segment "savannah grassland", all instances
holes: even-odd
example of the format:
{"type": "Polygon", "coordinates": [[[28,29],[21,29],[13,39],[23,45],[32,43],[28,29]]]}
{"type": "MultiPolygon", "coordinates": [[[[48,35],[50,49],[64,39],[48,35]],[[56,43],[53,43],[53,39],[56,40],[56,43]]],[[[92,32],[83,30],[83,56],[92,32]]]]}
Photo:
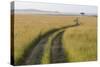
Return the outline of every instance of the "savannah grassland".
{"type": "MultiPolygon", "coordinates": [[[[23,14],[15,14],[14,17],[14,57],[15,63],[22,58],[24,53],[25,53],[24,50],[26,50],[30,43],[41,34],[42,35],[50,30],[60,28],[64,26],[71,25],[75,24],[74,20],[76,19],[76,16],[55,16],[43,15],[39,15],[23,14]]],[[[64,49],[66,54],[66,58],[70,61],[68,62],[79,61],[83,61],[96,60],[96,52],[97,54],[96,47],[96,19],[98,18],[91,16],[83,16],[82,18],[82,16],[79,18],[80,26],[75,27],[66,29],[64,33],[63,38],[62,40],[64,49]]],[[[44,49],[45,51],[41,61],[41,63],[49,63],[48,59],[50,59],[50,56],[48,55],[50,51],[49,46],[50,48],[50,44],[52,37],[56,34],[54,34],[47,43],[47,44],[44,49]]]]}
{"type": "Polygon", "coordinates": [[[97,38],[95,37],[97,37],[96,33],[97,35],[96,30],[97,32],[96,25],[97,20],[96,22],[97,18],[95,17],[89,17],[83,16],[85,17],[80,17],[79,22],[80,22],[80,26],[75,27],[73,28],[67,29],[64,33],[62,43],[63,41],[63,45],[65,49],[67,57],[69,60],[69,62],[84,61],[92,61],[97,59],[97,38]]]}

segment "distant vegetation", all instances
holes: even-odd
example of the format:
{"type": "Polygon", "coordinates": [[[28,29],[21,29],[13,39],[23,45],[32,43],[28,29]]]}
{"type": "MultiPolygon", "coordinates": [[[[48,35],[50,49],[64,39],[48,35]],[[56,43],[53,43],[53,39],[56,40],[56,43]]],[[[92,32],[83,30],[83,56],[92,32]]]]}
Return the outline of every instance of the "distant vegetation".
{"type": "Polygon", "coordinates": [[[79,13],[82,15],[85,15],[85,13],[83,12],[79,13]]]}

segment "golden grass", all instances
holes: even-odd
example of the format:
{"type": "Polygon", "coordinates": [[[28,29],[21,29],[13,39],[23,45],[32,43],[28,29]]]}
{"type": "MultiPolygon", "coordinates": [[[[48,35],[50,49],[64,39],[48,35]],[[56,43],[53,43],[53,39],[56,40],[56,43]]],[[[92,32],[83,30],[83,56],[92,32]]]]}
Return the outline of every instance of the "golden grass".
{"type": "Polygon", "coordinates": [[[23,57],[24,51],[29,45],[29,43],[37,37],[40,33],[40,31],[42,35],[43,34],[48,31],[52,29],[57,28],[64,26],[73,24],[73,20],[76,18],[72,16],[56,16],[42,15],[34,15],[28,14],[22,15],[24,14],[20,15],[22,14],[15,14],[14,17],[14,39],[15,37],[14,42],[14,58],[15,62],[19,61],[17,60],[23,57]]]}
{"type": "MultiPolygon", "coordinates": [[[[17,60],[23,57],[24,50],[28,47],[30,42],[36,38],[40,33],[43,34],[50,30],[57,28],[59,28],[63,26],[69,25],[73,25],[74,23],[74,21],[73,20],[77,17],[75,16],[58,16],[42,15],[35,15],[27,14],[23,15],[19,14],[15,14],[14,21],[14,39],[15,37],[14,42],[14,56],[15,62],[19,61],[17,60]]],[[[64,34],[62,42],[63,42],[63,44],[66,54],[66,58],[69,59],[70,62],[75,61],[81,61],[96,60],[96,52],[97,54],[96,48],[97,50],[96,45],[96,17],[92,17],[84,16],[85,17],[80,17],[79,22],[80,20],[80,26],[67,29],[66,30],[64,34]]],[[[50,37],[44,50],[46,51],[43,54],[43,56],[41,62],[45,64],[45,63],[49,63],[50,51],[49,46],[50,48],[50,43],[52,39],[52,37],[50,37]]]]}
{"type": "Polygon", "coordinates": [[[97,59],[97,40],[96,36],[97,38],[96,33],[97,35],[96,31],[97,33],[96,26],[97,18],[95,17],[83,16],[85,17],[80,17],[79,22],[80,20],[80,26],[67,29],[66,30],[63,36],[63,40],[62,40],[64,48],[66,53],[66,57],[70,63],[71,62],[84,61],[92,61],[97,59]]]}

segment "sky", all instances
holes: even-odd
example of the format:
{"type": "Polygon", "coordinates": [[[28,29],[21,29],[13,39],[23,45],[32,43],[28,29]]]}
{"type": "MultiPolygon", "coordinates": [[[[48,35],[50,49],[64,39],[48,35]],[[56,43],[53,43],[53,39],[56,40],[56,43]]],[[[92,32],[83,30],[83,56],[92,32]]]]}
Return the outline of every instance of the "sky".
{"type": "Polygon", "coordinates": [[[19,1],[15,1],[15,10],[21,10],[28,9],[26,10],[31,9],[36,9],[40,10],[53,11],[63,12],[68,13],[78,13],[82,12],[92,14],[97,14],[97,7],[95,6],[79,5],[75,5],[65,4],[58,4],[50,3],[46,3],[32,2],[27,2],[19,1]]]}

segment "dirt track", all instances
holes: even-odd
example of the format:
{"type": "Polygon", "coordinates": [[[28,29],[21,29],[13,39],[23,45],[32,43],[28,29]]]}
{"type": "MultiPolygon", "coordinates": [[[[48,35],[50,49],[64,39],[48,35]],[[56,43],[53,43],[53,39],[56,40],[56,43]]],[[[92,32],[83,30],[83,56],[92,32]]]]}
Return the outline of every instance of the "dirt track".
{"type": "Polygon", "coordinates": [[[66,59],[63,47],[62,46],[62,42],[61,42],[63,34],[64,31],[62,31],[58,33],[52,41],[51,54],[51,63],[61,63],[66,62],[66,59]]]}
{"type": "Polygon", "coordinates": [[[73,24],[75,25],[66,26],[53,31],[43,36],[42,36],[41,40],[37,43],[35,47],[32,48],[31,52],[28,53],[27,57],[25,57],[22,63],[22,65],[26,65],[37,64],[41,64],[41,60],[44,50],[45,43],[47,42],[49,37],[56,32],[63,29],[63,31],[62,31],[56,35],[54,39],[52,39],[52,45],[51,43],[52,46],[50,52],[51,50],[51,54],[50,57],[51,55],[50,59],[51,58],[50,62],[53,63],[59,63],[66,62],[64,51],[64,49],[62,47],[61,38],[62,40],[63,33],[65,28],[69,28],[74,27],[79,25],[77,24],[73,24]]]}
{"type": "Polygon", "coordinates": [[[36,64],[40,64],[40,60],[42,56],[44,49],[45,43],[47,42],[48,38],[49,37],[44,37],[46,38],[42,39],[32,51],[30,55],[29,55],[24,63],[25,64],[34,64],[32,63],[36,64]]]}

